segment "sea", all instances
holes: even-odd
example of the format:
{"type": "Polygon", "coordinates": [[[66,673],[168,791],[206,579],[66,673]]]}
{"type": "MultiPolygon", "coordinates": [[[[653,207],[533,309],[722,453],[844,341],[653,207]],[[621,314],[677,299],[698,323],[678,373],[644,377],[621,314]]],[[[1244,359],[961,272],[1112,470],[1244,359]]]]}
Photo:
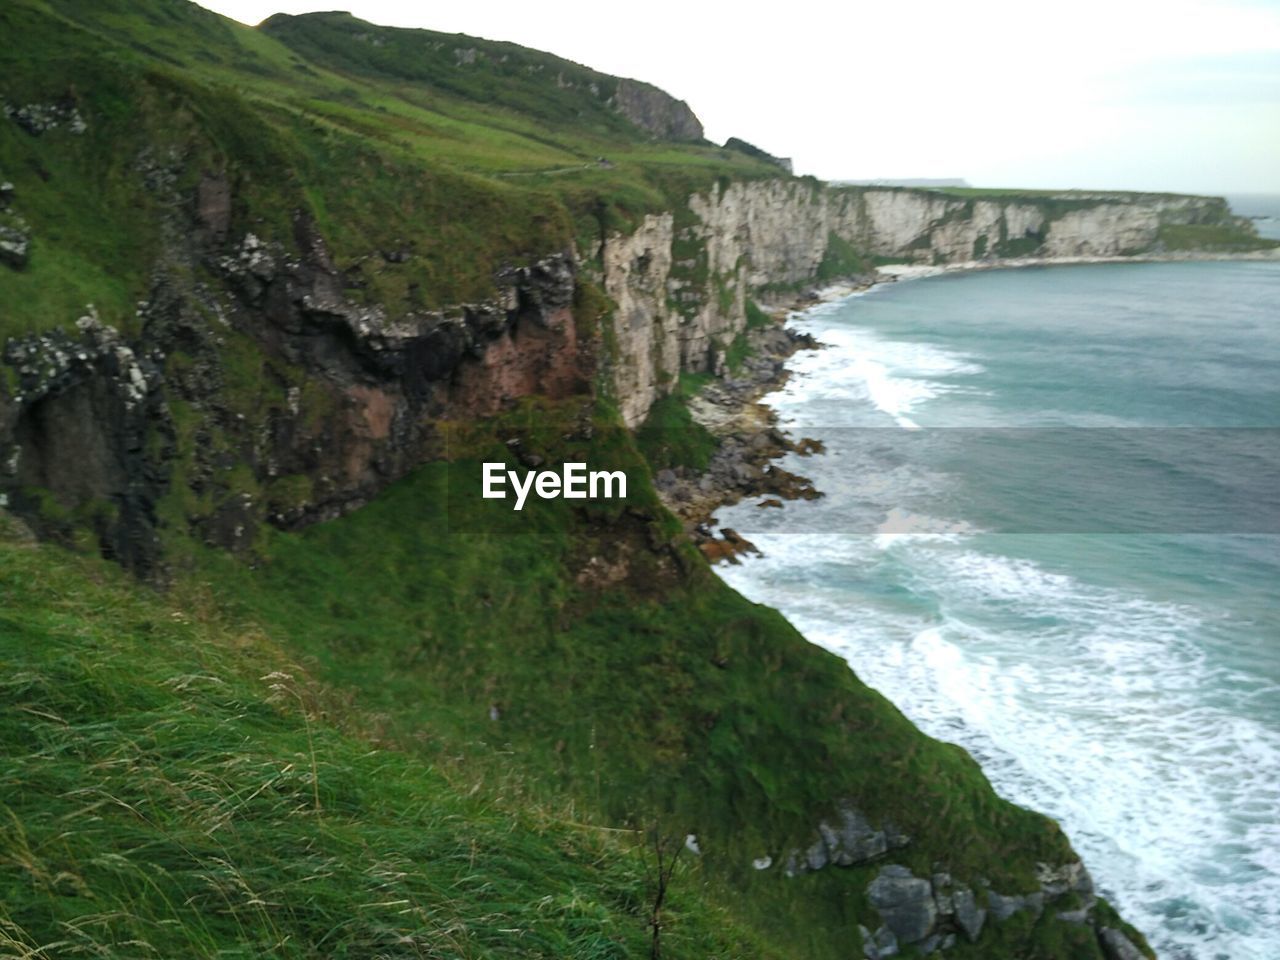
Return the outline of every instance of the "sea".
{"type": "Polygon", "coordinates": [[[770,509],[750,500],[720,511],[716,520],[754,541],[764,556],[718,569],[726,581],[750,598],[779,608],[812,641],[836,653],[927,733],[967,748],[1001,796],[1059,819],[1101,890],[1168,960],[1275,960],[1280,957],[1280,262],[1234,261],[1073,265],[953,273],[889,283],[795,314],[789,322],[827,346],[795,355],[788,384],[768,398],[787,433],[823,441],[825,453],[788,456],[781,465],[813,479],[825,497],[770,509]]]}

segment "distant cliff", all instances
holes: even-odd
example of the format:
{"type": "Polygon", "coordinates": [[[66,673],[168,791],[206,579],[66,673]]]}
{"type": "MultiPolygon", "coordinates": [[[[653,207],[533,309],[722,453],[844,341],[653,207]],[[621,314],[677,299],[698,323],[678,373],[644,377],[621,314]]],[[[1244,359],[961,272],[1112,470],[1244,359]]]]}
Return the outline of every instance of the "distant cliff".
{"type": "Polygon", "coordinates": [[[745,327],[747,299],[767,300],[840,275],[870,271],[878,261],[942,264],[1017,258],[1100,258],[1242,251],[1266,246],[1246,219],[1234,217],[1222,198],[1157,194],[1097,192],[942,191],[887,187],[828,187],[810,180],[780,179],[730,183],[691,195],[686,205],[667,213],[647,216],[634,232],[609,234],[585,259],[598,262],[603,286],[618,308],[613,321],[619,348],[610,369],[626,422],[636,425],[681,371],[714,370],[718,356],[745,327]]]}

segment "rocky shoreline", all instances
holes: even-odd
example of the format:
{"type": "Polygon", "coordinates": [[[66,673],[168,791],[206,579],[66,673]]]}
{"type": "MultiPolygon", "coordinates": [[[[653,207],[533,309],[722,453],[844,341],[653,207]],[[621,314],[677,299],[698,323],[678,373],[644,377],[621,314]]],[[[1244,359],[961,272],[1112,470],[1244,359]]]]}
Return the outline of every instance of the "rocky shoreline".
{"type": "Polygon", "coordinates": [[[718,528],[713,515],[720,507],[756,497],[760,509],[781,508],[785,500],[814,499],[823,496],[808,478],[780,468],[775,462],[790,452],[805,456],[823,452],[822,442],[809,438],[793,440],[776,427],[776,414],[762,399],[783,386],[789,377],[787,360],[800,350],[821,349],[825,345],[784,325],[790,313],[898,279],[885,273],[854,277],[839,285],[807,291],[799,297],[772,307],[773,324],[748,332],[748,355],[737,371],[725,370],[688,402],[692,418],[718,442],[705,471],[680,466],[657,471],[654,484],[666,506],[681,519],[688,535],[710,561],[738,563],[738,554],[759,554],[758,548],[731,528],[718,528]]]}

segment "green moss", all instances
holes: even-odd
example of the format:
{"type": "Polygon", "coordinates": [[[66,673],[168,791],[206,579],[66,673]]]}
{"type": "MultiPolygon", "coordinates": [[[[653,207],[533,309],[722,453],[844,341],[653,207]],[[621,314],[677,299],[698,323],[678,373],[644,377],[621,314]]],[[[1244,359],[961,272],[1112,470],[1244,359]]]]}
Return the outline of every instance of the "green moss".
{"type": "Polygon", "coordinates": [[[653,471],[680,466],[700,471],[705,470],[717,446],[717,442],[707,429],[694,420],[688,409],[688,401],[703,384],[686,376],[682,377],[678,388],[660,399],[652,406],[646,419],[636,433],[636,445],[653,471]]]}
{"type": "Polygon", "coordinates": [[[1206,250],[1210,251],[1233,252],[1273,249],[1280,247],[1280,241],[1264,239],[1235,225],[1207,224],[1164,224],[1158,230],[1157,243],[1167,251],[1206,250]]]}
{"type": "MultiPolygon", "coordinates": [[[[891,817],[914,838],[900,860],[924,874],[941,858],[958,877],[988,876],[1000,890],[1030,890],[1036,864],[1073,856],[1055,824],[1000,800],[963,750],[927,739],[835,657],[807,644],[778,613],[749,603],[714,577],[652,492],[651,467],[706,465],[715,441],[690,419],[686,400],[710,375],[684,376],[633,439],[608,403],[528,401],[493,422],[451,425],[450,461],[426,464],[356,514],[297,533],[262,535],[252,565],[190,543],[186,528],[233,495],[296,508],[316,493],[301,474],[260,484],[246,457],[264,411],[298,393],[304,429],[320,436],[342,397],[322,380],[265,360],[250,337],[215,327],[226,412],[170,398],[177,447],[169,493],[158,507],[177,587],[163,598],[127,587],[111,571],[46,551],[7,547],[0,568],[3,756],[0,840],[0,931],[30,955],[74,931],[86,953],[173,956],[364,956],[437,951],[469,956],[620,956],[644,953],[646,876],[630,831],[657,824],[674,836],[697,832],[707,852],[676,886],[670,956],[846,956],[850,926],[866,917],[864,869],[786,880],[749,862],[810,843],[816,821],[848,798],[875,820],[891,817]],[[520,513],[477,496],[480,462],[515,459],[509,440],[552,463],[573,459],[628,473],[626,501],[539,503],[520,513]]],[[[675,210],[677,309],[689,316],[707,295],[732,295],[727,277],[712,279],[689,193],[779,173],[765,162],[716,148],[649,142],[604,107],[585,67],[483,41],[371,28],[341,14],[277,21],[267,30],[246,29],[186,4],[17,0],[0,10],[4,34],[24,40],[0,50],[10,97],[40,103],[78,90],[89,131],[32,138],[0,122],[0,162],[36,235],[32,265],[1,287],[3,334],[68,322],[87,300],[127,331],[158,259],[178,286],[212,279],[183,261],[189,203],[205,170],[225,174],[232,186],[231,244],[248,230],[293,250],[295,213],[317,224],[353,296],[397,314],[491,296],[498,269],[634,227],[645,214],[675,210]],[[554,67],[571,85],[544,82],[554,67]]],[[[611,304],[587,277],[575,292],[574,323],[616,357],[611,304]]],[[[825,269],[831,278],[866,269],[856,250],[829,237],[825,269]]],[[[994,956],[1024,955],[1039,933],[1013,926],[994,956]]],[[[197,372],[181,349],[168,358],[171,383],[197,372]]],[[[54,502],[49,517],[72,528],[98,515],[81,516],[54,502]]],[[[815,198],[824,186],[809,177],[793,192],[815,198]]],[[[749,303],[748,325],[769,322],[749,303]]],[[[726,351],[740,363],[745,338],[726,351]]]]}
{"type": "Polygon", "coordinates": [[[1034,255],[1042,248],[1044,241],[1043,231],[1029,232],[1023,236],[1005,239],[997,248],[996,252],[998,256],[1010,258],[1025,257],[1034,255]]]}
{"type": "Polygon", "coordinates": [[[754,300],[748,299],[745,304],[746,326],[747,330],[761,329],[773,325],[774,321],[769,314],[762,310],[754,300]]]}
{"type": "MultiPolygon", "coordinates": [[[[999,800],[963,750],[926,739],[880,696],[861,685],[842,660],[809,645],[776,613],[743,600],[705,571],[686,546],[659,547],[673,534],[627,434],[600,420],[588,450],[566,437],[567,408],[538,403],[450,445],[459,459],[424,468],[358,513],[295,535],[277,535],[254,572],[213,556],[201,574],[241,616],[287,638],[327,681],[357,693],[363,709],[382,717],[382,729],[413,752],[464,751],[473,770],[520,768],[534,797],[571,796],[616,824],[668,823],[702,837],[708,889],[771,942],[813,944],[804,956],[840,955],[830,931],[852,918],[858,877],[839,870],[793,882],[751,870],[750,859],[808,844],[816,821],[839,799],[849,798],[876,820],[889,815],[915,839],[899,859],[925,874],[940,857],[960,877],[988,876],[999,890],[1033,889],[1035,861],[1060,862],[1072,856],[1055,824],[999,800]],[[626,469],[636,486],[626,505],[595,504],[589,511],[551,500],[521,514],[478,498],[479,460],[508,456],[504,436],[553,463],[571,457],[626,469]],[[582,586],[599,569],[620,578],[605,592],[582,586]],[[672,556],[690,572],[675,577],[672,556]]],[[[675,403],[659,408],[679,430],[688,427],[675,403]]],[[[670,457],[678,452],[667,437],[658,450],[670,457]]]]}
{"type": "Polygon", "coordinates": [[[868,273],[868,263],[864,255],[858,251],[849,243],[834,232],[830,232],[828,238],[827,247],[822,260],[817,268],[816,279],[821,282],[827,282],[837,279],[868,273]]]}
{"type": "Polygon", "coordinates": [[[750,347],[748,338],[745,332],[740,332],[732,340],[725,352],[726,365],[732,373],[738,373],[750,353],[750,347]]]}

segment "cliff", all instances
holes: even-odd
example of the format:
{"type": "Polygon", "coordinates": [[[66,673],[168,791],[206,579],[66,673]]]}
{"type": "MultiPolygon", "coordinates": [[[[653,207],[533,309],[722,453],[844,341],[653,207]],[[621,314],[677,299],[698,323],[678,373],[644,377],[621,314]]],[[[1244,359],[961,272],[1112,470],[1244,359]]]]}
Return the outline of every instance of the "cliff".
{"type": "Polygon", "coordinates": [[[273,19],[256,32],[174,0],[143,17],[124,4],[16,2],[0,10],[0,27],[23,42],[0,51],[0,499],[54,550],[8,534],[2,659],[23,665],[1,732],[18,781],[17,830],[0,833],[6,935],[29,951],[60,941],[92,894],[112,906],[85,936],[100,955],[129,954],[146,930],[162,956],[254,952],[426,955],[448,929],[450,948],[488,956],[630,955],[649,932],[669,928],[668,955],[889,956],[900,948],[992,957],[1131,957],[1143,944],[1101,897],[1056,824],[999,799],[964,752],[923,736],[839,660],[806,643],[783,619],[727,590],[660,505],[631,431],[684,373],[716,370],[762,302],[871,268],[879,257],[942,263],[981,257],[1169,250],[1197,242],[1257,245],[1215,199],[1134,195],[967,195],[886,188],[837,188],[780,175],[774,162],[697,142],[653,142],[696,135],[687,107],[558,58],[488,41],[377,27],[337,14],[273,19]],[[496,459],[528,467],[578,460],[628,471],[635,489],[626,501],[498,514],[477,495],[479,463],[496,459]],[[668,853],[690,836],[672,917],[664,921],[639,856],[647,838],[668,853]],[[184,896],[162,903],[148,895],[146,851],[161,842],[184,896]],[[444,895],[432,870],[461,856],[509,886],[511,903],[459,873],[444,895]],[[366,825],[389,831],[402,818],[439,845],[362,847],[366,825]],[[501,841],[491,811],[529,823],[530,843],[501,841]],[[373,887],[332,866],[360,845],[373,887]],[[67,822],[89,812],[107,824],[66,846],[67,822]],[[377,797],[381,769],[396,769],[410,786],[377,797]],[[102,556],[166,592],[114,580],[102,556]],[[154,798],[183,797],[175,833],[154,798]],[[304,885],[342,874],[320,899],[304,885]]]}
{"type": "Polygon", "coordinates": [[[1025,193],[960,189],[950,192],[910,188],[830,187],[795,179],[730,183],[692,194],[674,213],[648,216],[634,233],[609,235],[590,255],[599,261],[603,286],[618,307],[614,320],[620,350],[611,372],[625,421],[636,426],[682,372],[715,371],[728,345],[746,329],[745,301],[769,298],[838,276],[870,271],[877,261],[950,264],[1025,257],[1038,259],[1178,255],[1190,250],[1205,252],[1263,247],[1246,220],[1233,216],[1223,198],[1131,193],[1025,193]]]}

